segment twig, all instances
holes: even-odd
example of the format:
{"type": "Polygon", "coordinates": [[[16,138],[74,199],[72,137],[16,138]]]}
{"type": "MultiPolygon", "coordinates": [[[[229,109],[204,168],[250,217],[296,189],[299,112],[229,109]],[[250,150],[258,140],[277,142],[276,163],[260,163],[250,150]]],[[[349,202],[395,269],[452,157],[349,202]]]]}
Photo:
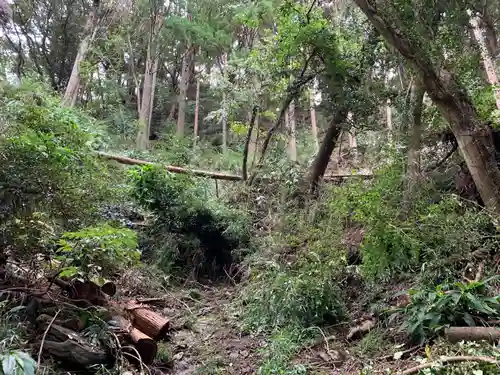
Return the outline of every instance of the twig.
{"type": "Polygon", "coordinates": [[[441,357],[440,360],[416,366],[403,371],[398,375],[408,375],[415,374],[424,369],[430,368],[437,364],[451,363],[462,362],[484,362],[497,365],[500,365],[500,361],[497,360],[491,357],[479,356],[454,356],[450,357],[441,357]]]}
{"type": "Polygon", "coordinates": [[[55,314],[54,316],[48,325],[42,337],[41,345],[38,353],[37,366],[37,368],[40,368],[42,353],[46,337],[49,331],[55,320],[61,311],[61,309],[59,309],[55,314]]]}

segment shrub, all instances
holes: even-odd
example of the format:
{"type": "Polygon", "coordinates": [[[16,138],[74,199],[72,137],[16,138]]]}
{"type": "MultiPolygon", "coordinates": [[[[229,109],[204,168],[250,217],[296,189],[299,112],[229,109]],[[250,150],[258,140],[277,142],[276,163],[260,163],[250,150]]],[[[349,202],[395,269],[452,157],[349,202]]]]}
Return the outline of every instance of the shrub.
{"type": "Polygon", "coordinates": [[[139,264],[140,253],[137,249],[138,245],[137,240],[137,236],[135,232],[126,228],[115,228],[105,224],[97,227],[89,227],[76,232],[68,232],[64,233],[58,243],[59,247],[59,255],[58,260],[62,261],[66,268],[61,275],[66,276],[72,276],[77,273],[79,273],[88,278],[99,278],[108,276],[122,269],[139,264]]]}
{"type": "Polygon", "coordinates": [[[251,330],[271,330],[283,327],[308,327],[325,323],[335,323],[341,321],[345,316],[346,311],[343,301],[343,294],[339,287],[338,271],[335,264],[325,263],[311,254],[311,258],[291,269],[285,269],[275,264],[265,272],[255,272],[250,276],[251,282],[243,294],[245,323],[251,330]]]}
{"type": "Polygon", "coordinates": [[[145,236],[159,239],[159,241],[146,240],[149,244],[147,252],[157,252],[157,258],[167,259],[163,265],[167,271],[175,268],[185,270],[189,268],[213,275],[224,274],[222,267],[227,272],[232,263],[238,261],[233,250],[244,248],[248,246],[250,238],[248,217],[244,212],[226,207],[222,202],[211,199],[207,186],[202,183],[196,184],[190,176],[176,175],[166,172],[159,167],[145,166],[131,171],[133,186],[133,196],[141,205],[155,213],[156,219],[150,228],[146,231],[145,236]]]}
{"type": "Polygon", "coordinates": [[[480,248],[487,252],[498,245],[498,239],[491,235],[492,231],[491,218],[487,213],[468,206],[457,197],[452,195],[442,195],[440,200],[436,201],[432,198],[436,193],[433,181],[422,181],[403,213],[403,193],[401,187],[404,181],[401,167],[396,164],[379,171],[371,183],[356,181],[332,189],[329,200],[330,213],[347,226],[355,225],[364,229],[364,237],[361,250],[363,260],[362,269],[365,276],[371,279],[388,279],[397,274],[408,271],[417,272],[425,268],[427,281],[451,279],[456,276],[457,271],[454,266],[475,250],[480,248]]]}
{"type": "Polygon", "coordinates": [[[432,289],[410,290],[411,303],[404,310],[405,322],[403,327],[414,340],[422,342],[437,335],[448,325],[469,326],[475,326],[477,319],[500,316],[500,296],[490,297],[487,293],[487,285],[493,278],[479,282],[442,284],[432,289]]]}
{"type": "Polygon", "coordinates": [[[43,227],[59,228],[71,230],[94,220],[97,205],[109,190],[102,182],[102,177],[106,171],[102,165],[98,163],[92,153],[92,149],[99,137],[91,133],[92,119],[79,112],[59,105],[60,99],[52,96],[39,87],[27,85],[16,88],[8,86],[0,86],[0,106],[4,120],[2,134],[0,138],[0,157],[1,161],[0,176],[0,214],[1,246],[14,248],[18,256],[27,256],[34,251],[39,251],[38,245],[43,227]]]}

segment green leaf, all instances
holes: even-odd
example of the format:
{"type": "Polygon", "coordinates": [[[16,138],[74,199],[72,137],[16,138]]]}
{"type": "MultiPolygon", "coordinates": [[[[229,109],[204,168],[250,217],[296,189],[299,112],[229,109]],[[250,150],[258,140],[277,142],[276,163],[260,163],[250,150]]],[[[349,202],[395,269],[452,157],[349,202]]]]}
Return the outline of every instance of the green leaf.
{"type": "Polygon", "coordinates": [[[17,365],[15,355],[13,354],[6,354],[5,356],[4,354],[2,361],[2,365],[3,375],[16,375],[16,369],[17,365]]]}
{"type": "Polygon", "coordinates": [[[469,313],[465,312],[463,317],[466,324],[471,327],[475,326],[475,322],[473,318],[469,313]]]}

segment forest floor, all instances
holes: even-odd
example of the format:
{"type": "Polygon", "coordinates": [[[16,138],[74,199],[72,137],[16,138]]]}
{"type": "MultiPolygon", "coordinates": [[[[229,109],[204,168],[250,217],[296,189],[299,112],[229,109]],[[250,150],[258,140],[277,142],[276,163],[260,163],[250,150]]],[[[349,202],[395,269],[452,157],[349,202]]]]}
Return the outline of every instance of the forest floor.
{"type": "MultiPolygon", "coordinates": [[[[136,297],[155,297],[155,309],[171,319],[172,332],[168,340],[159,346],[158,362],[154,366],[168,374],[178,375],[257,374],[267,354],[268,358],[273,356],[269,337],[243,333],[239,326],[237,313],[232,307],[232,303],[239,293],[239,287],[225,284],[207,285],[194,283],[174,289],[164,288],[160,291],[150,287],[132,288],[124,286],[124,290],[136,297]]],[[[374,340],[360,344],[359,340],[350,343],[345,339],[349,327],[337,326],[327,330],[318,330],[318,340],[303,347],[289,363],[303,366],[308,369],[308,374],[321,375],[327,374],[358,375],[363,368],[370,366],[373,374],[385,373],[388,368],[396,370],[416,366],[416,361],[404,357],[395,361],[393,357],[394,353],[405,349],[394,347],[384,351],[377,342],[378,334],[374,340]],[[370,354],[362,348],[363,344],[377,353],[370,354]]],[[[276,369],[276,372],[261,372],[265,374],[286,374],[276,369]]],[[[125,279],[138,281],[137,277],[126,275],[125,279]]],[[[411,355],[415,355],[418,351],[412,350],[411,355]]],[[[384,335],[391,334],[385,331],[384,335]]]]}

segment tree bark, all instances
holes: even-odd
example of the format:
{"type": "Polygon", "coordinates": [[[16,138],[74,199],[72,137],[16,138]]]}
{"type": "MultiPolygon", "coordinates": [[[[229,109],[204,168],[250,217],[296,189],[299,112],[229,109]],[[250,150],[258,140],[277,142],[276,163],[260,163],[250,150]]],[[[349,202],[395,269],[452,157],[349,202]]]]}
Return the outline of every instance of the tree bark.
{"type": "Polygon", "coordinates": [[[398,27],[393,25],[376,10],[392,6],[384,1],[364,0],[355,0],[355,2],[385,39],[390,44],[403,55],[419,74],[426,91],[440,111],[444,118],[448,121],[457,140],[463,156],[487,209],[492,212],[500,215],[500,171],[497,166],[494,154],[494,147],[490,129],[479,119],[476,109],[465,90],[452,73],[443,67],[439,68],[435,66],[422,48],[416,43],[412,43],[406,35],[398,27]]]}
{"type": "Polygon", "coordinates": [[[495,66],[489,50],[492,48],[488,48],[488,44],[483,35],[483,31],[480,26],[480,22],[477,17],[473,17],[470,21],[471,26],[472,26],[475,39],[479,46],[481,53],[483,63],[487,76],[489,83],[493,86],[494,94],[494,98],[496,103],[497,109],[500,109],[500,91],[497,87],[498,85],[498,81],[495,66]]]}
{"type": "Polygon", "coordinates": [[[198,137],[198,131],[199,111],[200,91],[200,80],[199,78],[197,79],[196,92],[195,106],[194,119],[194,145],[196,145],[198,137]]]}
{"type": "Polygon", "coordinates": [[[258,108],[259,107],[255,106],[252,111],[251,119],[250,120],[249,127],[245,144],[243,155],[243,159],[242,172],[243,180],[247,180],[248,176],[247,171],[247,164],[250,145],[252,135],[254,126],[258,112],[258,108]]]}
{"type": "Polygon", "coordinates": [[[312,88],[309,93],[310,105],[311,126],[311,130],[313,138],[315,145],[315,151],[318,152],[319,150],[318,130],[317,125],[317,120],[316,115],[315,104],[314,100],[315,92],[314,88],[312,88]]]}
{"type": "Polygon", "coordinates": [[[292,100],[287,111],[288,121],[284,120],[287,124],[288,142],[287,146],[289,157],[292,162],[297,162],[296,135],[296,127],[295,106],[295,102],[296,101],[292,100]]]}
{"type": "Polygon", "coordinates": [[[191,77],[191,70],[194,59],[194,48],[191,46],[189,46],[185,54],[182,65],[182,69],[181,78],[179,83],[178,108],[178,112],[176,132],[177,136],[181,137],[184,136],[185,129],[186,103],[186,97],[190,79],[191,77]]]}
{"type": "Polygon", "coordinates": [[[80,44],[73,66],[72,70],[62,101],[63,105],[70,107],[74,106],[77,98],[80,86],[80,65],[85,59],[87,53],[95,37],[97,31],[96,26],[99,8],[100,4],[100,0],[94,0],[94,3],[86,22],[84,29],[84,36],[80,44]]]}
{"type": "Polygon", "coordinates": [[[331,157],[333,151],[335,147],[335,144],[342,130],[342,125],[346,120],[348,113],[347,109],[340,109],[331,120],[326,134],[320,146],[319,152],[310,168],[308,179],[309,188],[311,193],[314,193],[317,189],[319,182],[324,175],[331,157]]]}

